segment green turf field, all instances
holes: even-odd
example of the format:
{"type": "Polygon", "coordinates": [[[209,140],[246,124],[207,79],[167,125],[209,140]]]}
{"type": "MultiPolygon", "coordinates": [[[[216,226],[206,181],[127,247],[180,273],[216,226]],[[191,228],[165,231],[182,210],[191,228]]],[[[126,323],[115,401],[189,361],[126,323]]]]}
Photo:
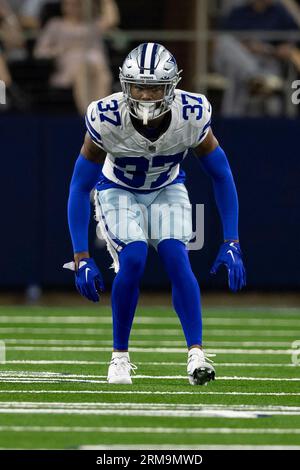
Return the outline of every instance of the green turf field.
{"type": "Polygon", "coordinates": [[[204,342],[207,352],[215,354],[217,380],[203,387],[189,385],[186,373],[186,352],[184,339],[176,315],[168,307],[146,307],[138,309],[131,338],[131,361],[138,366],[133,386],[110,385],[106,383],[107,365],[111,355],[111,323],[109,307],[95,307],[0,307],[0,340],[5,341],[6,361],[0,364],[0,448],[19,449],[114,448],[190,449],[207,448],[239,448],[268,446],[300,448],[300,367],[292,364],[293,341],[300,340],[300,308],[206,308],[204,312],[204,342]]]}

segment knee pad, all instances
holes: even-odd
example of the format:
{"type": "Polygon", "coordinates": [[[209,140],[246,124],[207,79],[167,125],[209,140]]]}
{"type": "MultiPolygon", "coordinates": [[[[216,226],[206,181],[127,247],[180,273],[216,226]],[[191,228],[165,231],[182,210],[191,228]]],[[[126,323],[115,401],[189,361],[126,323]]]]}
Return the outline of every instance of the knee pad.
{"type": "Polygon", "coordinates": [[[136,275],[143,273],[147,257],[148,249],[148,245],[144,242],[139,241],[137,242],[133,242],[129,244],[124,247],[119,255],[120,268],[135,274],[136,275]]]}

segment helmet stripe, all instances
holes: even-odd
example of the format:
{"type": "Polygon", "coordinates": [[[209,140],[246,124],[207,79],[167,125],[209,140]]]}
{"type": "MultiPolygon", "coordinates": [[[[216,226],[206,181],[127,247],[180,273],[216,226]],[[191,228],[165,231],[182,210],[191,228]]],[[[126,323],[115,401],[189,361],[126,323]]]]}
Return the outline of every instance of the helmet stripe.
{"type": "Polygon", "coordinates": [[[153,74],[154,74],[155,61],[156,53],[158,48],[158,44],[155,43],[152,51],[151,61],[150,68],[150,73],[153,74]]]}
{"type": "Polygon", "coordinates": [[[148,76],[150,73],[150,68],[152,53],[154,45],[153,43],[148,43],[146,51],[145,60],[145,72],[148,76]]]}
{"type": "Polygon", "coordinates": [[[146,43],[142,45],[144,46],[143,47],[141,57],[140,69],[140,73],[144,73],[145,61],[146,51],[148,44],[146,43]]]}

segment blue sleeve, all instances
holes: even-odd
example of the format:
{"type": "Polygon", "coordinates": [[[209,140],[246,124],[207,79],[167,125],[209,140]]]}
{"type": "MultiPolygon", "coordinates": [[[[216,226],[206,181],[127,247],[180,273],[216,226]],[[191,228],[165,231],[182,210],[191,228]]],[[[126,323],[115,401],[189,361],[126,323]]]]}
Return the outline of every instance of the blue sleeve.
{"type": "Polygon", "coordinates": [[[75,165],[70,187],[68,205],[68,218],[69,228],[73,246],[74,253],[79,252],[88,251],[88,229],[90,217],[90,193],[97,183],[100,177],[102,169],[102,165],[91,162],[81,155],[80,154],[75,164],[75,165]]]}
{"type": "Polygon", "coordinates": [[[231,170],[225,153],[219,145],[215,150],[200,159],[201,164],[205,171],[212,179],[215,198],[222,222],[223,228],[224,240],[238,240],[238,210],[239,210],[237,193],[231,170]]]}

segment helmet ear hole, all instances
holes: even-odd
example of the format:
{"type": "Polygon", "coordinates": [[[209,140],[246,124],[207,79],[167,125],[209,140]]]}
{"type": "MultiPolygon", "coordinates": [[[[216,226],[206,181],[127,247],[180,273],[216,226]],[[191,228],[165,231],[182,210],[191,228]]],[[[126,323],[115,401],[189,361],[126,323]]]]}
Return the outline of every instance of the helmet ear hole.
{"type": "Polygon", "coordinates": [[[157,117],[167,112],[172,104],[175,96],[175,89],[181,78],[174,56],[162,45],[155,43],[143,43],[129,53],[124,62],[119,75],[120,81],[126,104],[130,113],[138,119],[142,119],[139,110],[143,102],[132,97],[130,88],[131,84],[154,85],[165,85],[163,99],[146,102],[154,105],[152,115],[149,116],[149,120],[157,117]]]}

